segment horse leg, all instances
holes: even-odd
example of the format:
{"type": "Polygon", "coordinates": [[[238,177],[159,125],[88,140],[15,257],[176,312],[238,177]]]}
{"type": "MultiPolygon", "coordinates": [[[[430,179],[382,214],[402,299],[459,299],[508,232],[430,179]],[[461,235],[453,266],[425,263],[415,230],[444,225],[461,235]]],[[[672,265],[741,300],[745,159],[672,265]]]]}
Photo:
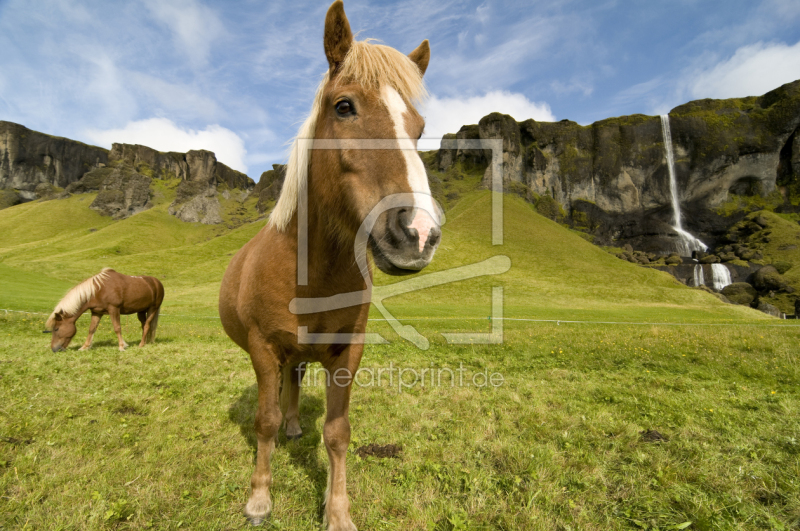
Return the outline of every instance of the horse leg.
{"type": "Polygon", "coordinates": [[[280,399],[284,425],[287,439],[299,439],[302,435],[302,430],[299,421],[299,406],[300,386],[306,370],[305,363],[302,363],[296,366],[288,366],[283,369],[283,383],[281,389],[280,399]]]}
{"type": "Polygon", "coordinates": [[[253,525],[258,525],[271,513],[272,505],[269,491],[272,481],[270,459],[281,423],[281,415],[279,399],[280,370],[275,352],[271,347],[266,345],[259,348],[252,349],[251,357],[257,378],[258,386],[258,407],[255,420],[255,429],[257,441],[256,466],[251,478],[251,494],[244,511],[245,515],[253,525]]]}
{"type": "Polygon", "coordinates": [[[93,340],[93,336],[99,324],[101,318],[101,314],[92,312],[90,326],[88,335],[84,344],[79,350],[83,351],[88,350],[92,346],[93,340]]]}
{"type": "Polygon", "coordinates": [[[121,330],[120,312],[118,308],[111,306],[107,310],[112,321],[113,327],[118,339],[119,349],[120,351],[124,351],[128,344],[123,340],[121,330]]]}
{"type": "Polygon", "coordinates": [[[150,329],[153,320],[156,313],[155,310],[149,309],[151,310],[138,312],[137,315],[142,327],[142,338],[139,347],[144,347],[146,343],[146,339],[150,329]]]}
{"type": "Polygon", "coordinates": [[[332,367],[325,367],[331,372],[327,389],[327,412],[323,432],[324,440],[329,459],[330,468],[325,499],[325,517],[327,521],[327,531],[357,531],[349,513],[350,503],[347,495],[346,482],[346,454],[350,439],[349,406],[350,392],[363,349],[363,345],[351,345],[340,356],[332,367]]]}

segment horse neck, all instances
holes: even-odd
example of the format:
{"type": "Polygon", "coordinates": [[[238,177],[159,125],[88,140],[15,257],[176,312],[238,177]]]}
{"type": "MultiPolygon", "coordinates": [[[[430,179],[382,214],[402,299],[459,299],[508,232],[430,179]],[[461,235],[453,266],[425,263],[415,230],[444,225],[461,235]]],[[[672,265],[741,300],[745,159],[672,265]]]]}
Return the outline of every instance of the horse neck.
{"type": "Polygon", "coordinates": [[[75,314],[68,316],[63,317],[63,320],[67,322],[73,322],[73,323],[79,319],[83,313],[85,313],[87,310],[88,303],[85,303],[75,314]]]}
{"type": "Polygon", "coordinates": [[[309,285],[330,282],[332,278],[337,282],[350,286],[363,283],[363,276],[357,266],[355,255],[355,235],[336,230],[335,224],[330,221],[330,213],[323,205],[314,206],[313,201],[310,200],[308,216],[308,263],[309,285]]]}

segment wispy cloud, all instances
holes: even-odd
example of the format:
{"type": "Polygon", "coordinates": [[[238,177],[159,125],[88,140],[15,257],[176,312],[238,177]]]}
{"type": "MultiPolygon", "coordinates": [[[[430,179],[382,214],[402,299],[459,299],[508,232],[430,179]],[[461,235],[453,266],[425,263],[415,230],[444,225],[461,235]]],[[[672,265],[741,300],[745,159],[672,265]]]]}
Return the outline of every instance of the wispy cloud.
{"type": "Polygon", "coordinates": [[[693,98],[729,98],[763,94],[783,84],[800,79],[800,42],[790,46],[783,43],[758,43],[741,47],[729,58],[704,71],[692,72],[684,81],[688,94],[693,98]]]}
{"type": "Polygon", "coordinates": [[[176,47],[182,51],[196,69],[207,65],[212,48],[216,40],[225,34],[224,26],[214,11],[196,0],[144,0],[147,7],[156,20],[168,28],[172,34],[176,47]]]}
{"type": "Polygon", "coordinates": [[[550,87],[557,95],[567,95],[575,93],[579,93],[585,96],[590,96],[594,90],[593,84],[590,81],[573,78],[567,82],[563,82],[558,80],[551,82],[550,87]]]}

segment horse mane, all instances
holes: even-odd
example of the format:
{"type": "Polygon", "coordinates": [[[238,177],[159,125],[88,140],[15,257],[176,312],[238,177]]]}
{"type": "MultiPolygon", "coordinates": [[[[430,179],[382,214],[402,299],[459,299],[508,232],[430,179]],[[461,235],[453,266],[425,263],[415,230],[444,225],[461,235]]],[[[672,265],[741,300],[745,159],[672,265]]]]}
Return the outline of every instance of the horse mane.
{"type": "Polygon", "coordinates": [[[67,293],[56,306],[46,323],[46,328],[51,329],[54,324],[56,314],[61,313],[64,315],[71,316],[78,312],[82,305],[91,299],[95,294],[98,289],[102,286],[108,275],[114,269],[108,268],[103,268],[101,272],[93,276],[70,289],[67,293]]]}
{"type": "MultiPolygon", "coordinates": [[[[340,64],[335,73],[335,84],[357,83],[368,89],[379,89],[384,86],[391,86],[406,100],[416,102],[424,100],[427,96],[422,73],[414,62],[407,56],[387,45],[371,44],[372,38],[361,41],[353,41],[344,61],[340,64]]],[[[288,161],[284,183],[276,205],[269,217],[269,224],[275,227],[280,233],[287,229],[296,209],[298,197],[301,189],[306,186],[311,152],[308,140],[314,138],[315,130],[322,106],[322,100],[324,89],[331,79],[329,71],[324,76],[317,90],[310,114],[302,125],[293,141],[288,161]]]]}

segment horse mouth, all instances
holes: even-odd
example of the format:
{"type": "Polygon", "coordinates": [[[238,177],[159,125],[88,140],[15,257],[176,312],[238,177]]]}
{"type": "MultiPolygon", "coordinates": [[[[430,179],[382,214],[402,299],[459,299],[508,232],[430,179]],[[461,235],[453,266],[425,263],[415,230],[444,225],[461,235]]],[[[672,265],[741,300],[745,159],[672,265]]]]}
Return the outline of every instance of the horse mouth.
{"type": "Polygon", "coordinates": [[[369,238],[369,246],[372,253],[374,263],[384,273],[394,276],[402,276],[417,273],[429,264],[433,256],[434,248],[422,256],[412,258],[408,258],[399,252],[395,252],[391,249],[385,249],[380,245],[376,239],[371,236],[369,238]]]}

